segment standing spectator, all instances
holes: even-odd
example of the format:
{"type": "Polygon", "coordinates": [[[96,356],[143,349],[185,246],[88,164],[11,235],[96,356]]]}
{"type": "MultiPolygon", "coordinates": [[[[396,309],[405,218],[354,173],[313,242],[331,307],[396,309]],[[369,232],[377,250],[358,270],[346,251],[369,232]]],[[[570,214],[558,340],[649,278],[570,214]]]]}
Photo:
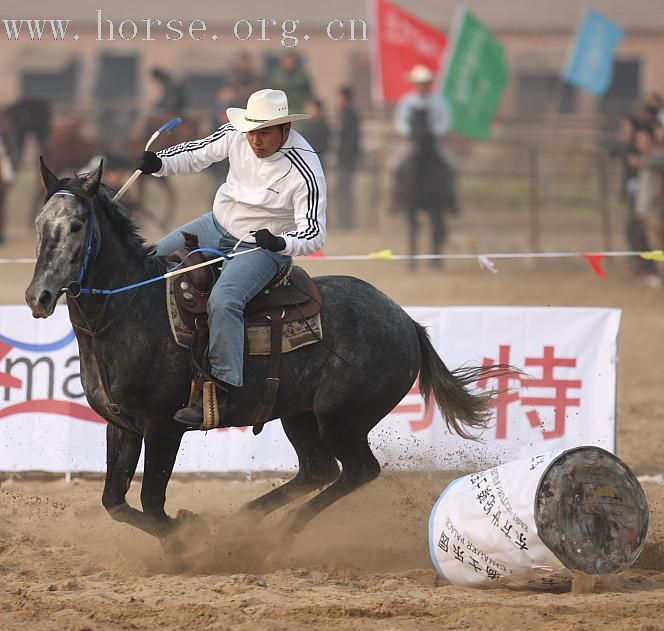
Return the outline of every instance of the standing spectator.
{"type": "Polygon", "coordinates": [[[292,51],[288,51],[282,56],[281,60],[280,67],[275,73],[271,80],[272,88],[284,91],[288,96],[288,101],[289,109],[296,111],[303,111],[304,106],[307,101],[312,99],[314,95],[310,79],[307,73],[301,66],[300,61],[296,53],[292,51]]]}
{"type": "Polygon", "coordinates": [[[664,124],[664,100],[661,94],[652,91],[645,99],[644,108],[649,112],[651,119],[651,124],[660,125],[664,124]]]}
{"type": "MultiPolygon", "coordinates": [[[[625,205],[627,216],[625,227],[626,239],[630,250],[641,251],[647,249],[647,242],[645,224],[643,218],[636,214],[636,200],[638,188],[638,169],[633,163],[632,156],[638,156],[638,151],[635,144],[636,126],[636,121],[632,116],[626,115],[620,121],[618,137],[609,147],[610,155],[620,160],[622,169],[620,192],[620,196],[625,205]]],[[[656,274],[657,269],[654,262],[637,257],[634,262],[636,275],[649,275],[656,274]]]]}
{"type": "MultiPolygon", "coordinates": [[[[635,142],[637,153],[629,155],[629,163],[638,170],[637,189],[635,201],[635,213],[638,219],[643,222],[645,229],[643,234],[644,240],[638,250],[662,249],[664,245],[664,224],[662,216],[662,208],[659,202],[662,188],[662,175],[664,171],[664,150],[655,143],[654,133],[652,127],[639,127],[635,133],[635,142]]],[[[661,286],[661,276],[656,268],[646,279],[650,286],[661,286]]]]}
{"type": "Polygon", "coordinates": [[[323,103],[318,100],[314,99],[306,102],[305,109],[305,113],[311,117],[302,124],[302,132],[312,147],[316,152],[323,168],[325,171],[325,155],[329,149],[330,128],[327,120],[323,103]]]}
{"type": "Polygon", "coordinates": [[[353,91],[351,87],[345,86],[338,91],[339,127],[336,157],[337,178],[336,183],[336,204],[339,228],[349,230],[355,228],[355,195],[354,184],[356,168],[359,161],[361,151],[360,122],[358,114],[355,108],[353,91]]]}
{"type": "Polygon", "coordinates": [[[0,134],[0,244],[4,243],[5,239],[5,208],[6,196],[8,189],[15,177],[15,173],[13,165],[6,147],[0,134]]]}
{"type": "Polygon", "coordinates": [[[247,51],[239,53],[234,61],[229,78],[229,85],[234,89],[236,98],[239,104],[245,104],[249,96],[258,89],[258,82],[256,73],[254,70],[252,57],[247,51]]]}

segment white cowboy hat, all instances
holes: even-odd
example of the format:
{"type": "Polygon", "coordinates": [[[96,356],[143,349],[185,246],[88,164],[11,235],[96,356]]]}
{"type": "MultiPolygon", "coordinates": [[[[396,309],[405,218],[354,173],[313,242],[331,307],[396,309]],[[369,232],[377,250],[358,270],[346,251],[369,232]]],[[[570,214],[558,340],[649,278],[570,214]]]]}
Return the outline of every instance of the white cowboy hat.
{"type": "Polygon", "coordinates": [[[230,123],[239,131],[247,132],[288,122],[310,118],[308,114],[289,114],[287,96],[282,90],[264,89],[254,93],[249,96],[246,109],[240,108],[227,108],[226,113],[230,123]]]}
{"type": "Polygon", "coordinates": [[[425,83],[433,81],[434,77],[433,72],[426,66],[419,64],[412,68],[408,75],[408,79],[413,83],[425,83]]]}

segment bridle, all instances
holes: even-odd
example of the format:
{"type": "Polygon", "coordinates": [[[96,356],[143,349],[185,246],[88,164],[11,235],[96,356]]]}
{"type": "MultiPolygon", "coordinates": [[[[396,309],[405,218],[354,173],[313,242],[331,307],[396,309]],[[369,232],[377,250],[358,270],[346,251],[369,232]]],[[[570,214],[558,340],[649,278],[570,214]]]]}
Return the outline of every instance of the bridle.
{"type": "Polygon", "coordinates": [[[99,234],[98,221],[96,217],[94,197],[88,198],[66,189],[58,189],[54,194],[68,195],[76,198],[88,205],[89,209],[88,229],[86,239],[86,244],[82,262],[76,280],[71,281],[59,291],[59,295],[66,294],[85,323],[85,327],[72,321],[72,325],[78,330],[90,337],[96,337],[107,330],[120,319],[133,304],[137,296],[136,292],[118,314],[105,324],[103,323],[112,291],[87,288],[82,286],[90,268],[99,243],[99,234]],[[100,314],[95,325],[91,325],[77,300],[82,295],[94,295],[103,294],[105,298],[100,314]]]}
{"type": "Polygon", "coordinates": [[[76,280],[69,282],[66,287],[61,289],[60,294],[66,293],[68,297],[77,298],[82,294],[88,294],[92,291],[82,287],[95,247],[98,242],[98,229],[96,216],[94,210],[94,198],[89,199],[65,189],[58,189],[53,195],[61,194],[74,197],[84,202],[89,205],[89,211],[88,230],[86,240],[86,245],[82,263],[78,274],[76,280]]]}

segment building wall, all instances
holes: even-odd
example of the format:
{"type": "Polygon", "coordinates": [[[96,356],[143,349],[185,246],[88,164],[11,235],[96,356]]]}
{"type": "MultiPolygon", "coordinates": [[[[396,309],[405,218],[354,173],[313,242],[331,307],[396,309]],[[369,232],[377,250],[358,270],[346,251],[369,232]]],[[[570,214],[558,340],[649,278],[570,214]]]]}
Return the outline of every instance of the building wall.
{"type": "MultiPolygon", "coordinates": [[[[69,55],[77,55],[80,62],[80,89],[76,107],[90,110],[97,107],[94,96],[99,51],[134,52],[139,53],[141,78],[139,108],[146,109],[157,97],[158,85],[147,76],[153,66],[166,67],[178,78],[188,68],[197,67],[196,57],[208,68],[218,64],[227,69],[233,56],[244,49],[254,55],[257,64],[265,53],[279,53],[287,50],[280,45],[277,30],[270,41],[238,42],[229,32],[229,27],[208,26],[208,32],[220,31],[224,35],[214,43],[208,36],[204,41],[132,41],[96,42],[96,26],[77,30],[82,38],[78,41],[69,40],[55,44],[44,41],[27,44],[0,39],[0,70],[4,79],[0,82],[0,103],[7,103],[20,96],[20,72],[22,67],[43,64],[47,66],[69,55]]],[[[339,85],[350,82],[357,88],[362,106],[369,106],[369,63],[372,41],[331,41],[322,29],[300,29],[298,35],[309,33],[312,39],[291,49],[305,56],[317,93],[330,106],[339,85]]],[[[522,30],[518,32],[504,31],[497,34],[505,45],[514,78],[521,71],[557,71],[562,68],[572,33],[564,29],[554,32],[522,30]]],[[[660,32],[631,33],[620,45],[618,58],[642,58],[642,91],[664,90],[664,38],[660,32]]],[[[516,111],[516,81],[512,80],[503,103],[502,114],[509,117],[516,111]]],[[[579,113],[593,114],[597,103],[592,95],[582,94],[579,98],[579,113]]]]}

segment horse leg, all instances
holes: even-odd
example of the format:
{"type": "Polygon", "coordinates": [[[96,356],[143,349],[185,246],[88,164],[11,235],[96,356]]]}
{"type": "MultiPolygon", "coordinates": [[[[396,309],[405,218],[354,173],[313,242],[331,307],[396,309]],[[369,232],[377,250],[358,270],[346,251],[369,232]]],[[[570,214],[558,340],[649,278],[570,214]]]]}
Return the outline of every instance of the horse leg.
{"type": "MultiPolygon", "coordinates": [[[[432,254],[442,254],[445,237],[445,230],[443,212],[442,207],[428,209],[431,218],[432,234],[432,254]]],[[[442,259],[432,259],[431,262],[433,268],[440,268],[442,265],[442,259]]]]}
{"type": "Polygon", "coordinates": [[[344,425],[336,424],[331,419],[322,423],[322,438],[332,453],[342,464],[342,472],[340,477],[331,485],[301,507],[295,511],[289,532],[298,533],[312,519],[322,511],[346,495],[374,479],[380,474],[380,465],[370,449],[366,433],[359,433],[358,429],[362,423],[356,419],[348,420],[344,425]]]}
{"type": "MultiPolygon", "coordinates": [[[[417,253],[417,246],[419,227],[418,209],[410,207],[408,209],[409,239],[409,252],[411,256],[415,256],[417,253]]],[[[409,270],[414,271],[417,267],[417,259],[411,258],[409,261],[409,270]]]]}
{"type": "Polygon", "coordinates": [[[311,411],[297,416],[292,416],[282,419],[282,425],[287,436],[298,456],[299,468],[297,475],[286,483],[252,501],[245,505],[245,509],[263,516],[268,514],[303,495],[327,485],[337,479],[339,475],[339,468],[335,458],[320,437],[316,417],[311,411]]]}
{"type": "MultiPolygon", "coordinates": [[[[142,437],[130,431],[119,428],[109,423],[107,427],[107,472],[102,499],[102,503],[113,519],[133,526],[151,535],[161,537],[165,536],[164,517],[169,527],[173,525],[170,519],[165,516],[160,520],[145,510],[145,501],[143,512],[129,506],[125,498],[135,472],[141,449],[142,437]]],[[[148,476],[146,463],[146,471],[143,489],[145,489],[148,476]]]]}
{"type": "Polygon", "coordinates": [[[169,517],[164,510],[166,495],[166,488],[171,476],[183,433],[179,428],[162,428],[158,430],[148,428],[145,435],[145,452],[144,475],[141,491],[141,502],[143,509],[143,514],[148,521],[148,525],[151,529],[149,532],[163,540],[167,536],[179,525],[178,520],[169,517]]]}
{"type": "Polygon", "coordinates": [[[146,525],[143,513],[129,506],[126,501],[126,495],[135,472],[141,449],[142,437],[130,431],[119,428],[109,423],[106,430],[107,450],[107,469],[102,499],[102,503],[112,518],[118,521],[128,523],[148,532],[152,532],[146,525]]]}

